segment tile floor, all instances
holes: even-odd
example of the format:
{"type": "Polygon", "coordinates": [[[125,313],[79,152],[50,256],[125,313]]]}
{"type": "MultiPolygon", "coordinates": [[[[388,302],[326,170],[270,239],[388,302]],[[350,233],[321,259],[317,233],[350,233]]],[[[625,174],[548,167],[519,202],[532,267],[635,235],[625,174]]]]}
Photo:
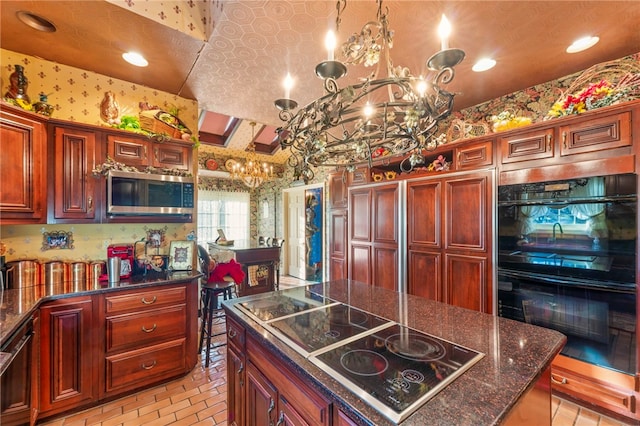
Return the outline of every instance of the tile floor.
{"type": "MultiPolygon", "coordinates": [[[[204,362],[200,363],[186,376],[160,386],[149,389],[76,413],[46,421],[41,425],[52,426],[87,426],[92,425],[109,426],[170,425],[174,426],[191,425],[227,425],[226,398],[227,394],[226,379],[226,345],[210,350],[211,358],[209,367],[204,369],[204,362]]],[[[601,415],[571,402],[554,397],[552,406],[553,426],[622,426],[626,424],[601,415]]],[[[280,286],[296,285],[296,281],[284,276],[280,286]]],[[[224,343],[225,334],[221,334],[217,343],[224,343]]],[[[216,327],[225,327],[222,323],[216,327]]]]}

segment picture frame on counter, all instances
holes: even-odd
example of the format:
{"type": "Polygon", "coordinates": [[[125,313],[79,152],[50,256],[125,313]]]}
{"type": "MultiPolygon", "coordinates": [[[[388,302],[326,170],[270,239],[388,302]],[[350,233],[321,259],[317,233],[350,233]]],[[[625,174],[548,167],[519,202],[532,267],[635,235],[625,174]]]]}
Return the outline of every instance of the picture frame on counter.
{"type": "Polygon", "coordinates": [[[188,271],[193,269],[193,263],[195,248],[195,242],[192,240],[177,240],[177,241],[170,241],[168,269],[171,271],[188,271]]]}

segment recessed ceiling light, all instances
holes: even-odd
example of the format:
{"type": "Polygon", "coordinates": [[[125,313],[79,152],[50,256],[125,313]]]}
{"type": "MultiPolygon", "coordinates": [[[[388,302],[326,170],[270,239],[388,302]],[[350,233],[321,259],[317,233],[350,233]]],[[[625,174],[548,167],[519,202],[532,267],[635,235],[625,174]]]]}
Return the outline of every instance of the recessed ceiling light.
{"type": "Polygon", "coordinates": [[[40,16],[33,13],[21,10],[16,12],[16,15],[19,20],[30,27],[39,31],[46,32],[55,32],[56,28],[54,24],[48,20],[40,16]]]}
{"type": "Polygon", "coordinates": [[[136,52],[125,52],[127,53],[123,53],[122,57],[129,63],[133,65],[141,67],[145,67],[148,66],[148,61],[140,54],[136,52]]]}
{"type": "Polygon", "coordinates": [[[599,41],[599,37],[595,36],[588,36],[579,39],[573,42],[566,50],[567,53],[575,53],[583,51],[595,45],[599,41]]]}
{"type": "Polygon", "coordinates": [[[490,58],[482,58],[479,60],[473,65],[472,70],[476,72],[482,72],[488,70],[492,68],[496,65],[496,61],[490,58]]]}

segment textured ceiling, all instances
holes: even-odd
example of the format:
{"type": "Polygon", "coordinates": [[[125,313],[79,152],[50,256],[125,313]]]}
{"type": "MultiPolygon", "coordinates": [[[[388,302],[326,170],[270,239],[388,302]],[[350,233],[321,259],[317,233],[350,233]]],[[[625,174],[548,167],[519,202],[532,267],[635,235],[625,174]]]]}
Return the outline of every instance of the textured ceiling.
{"type": "MultiPolygon", "coordinates": [[[[285,95],[281,83],[289,71],[297,82],[290,95],[301,105],[322,94],[322,84],[314,75],[315,64],[327,58],[323,45],[327,29],[335,25],[335,1],[241,1],[227,0],[210,2],[212,31],[208,41],[203,41],[104,1],[1,1],[1,44],[3,48],[111,76],[197,100],[203,110],[275,126],[279,125],[278,112],[272,101],[285,95]],[[52,20],[59,29],[55,34],[38,33],[17,22],[14,12],[22,9],[38,13],[52,20]],[[149,59],[150,67],[133,70],[122,63],[119,55],[133,43],[149,59]]],[[[635,1],[388,1],[390,27],[395,31],[392,57],[394,64],[409,67],[414,75],[425,73],[425,62],[440,46],[436,28],[444,12],[453,26],[449,46],[464,49],[467,58],[457,68],[455,80],[447,89],[457,92],[455,107],[461,109],[540,83],[583,70],[597,63],[619,58],[640,51],[640,5],[635,1]],[[601,41],[590,50],[571,55],[564,51],[573,40],[587,34],[599,35],[601,41]],[[484,73],[475,73],[470,70],[475,60],[487,54],[498,61],[496,68],[484,73]]],[[[375,18],[376,3],[371,1],[347,1],[338,33],[339,41],[343,41],[367,21],[375,18]]],[[[250,138],[251,128],[244,121],[234,144],[246,144],[250,138]]],[[[364,74],[350,68],[345,84],[364,74]]],[[[277,149],[273,161],[283,160],[284,155],[277,149]]]]}

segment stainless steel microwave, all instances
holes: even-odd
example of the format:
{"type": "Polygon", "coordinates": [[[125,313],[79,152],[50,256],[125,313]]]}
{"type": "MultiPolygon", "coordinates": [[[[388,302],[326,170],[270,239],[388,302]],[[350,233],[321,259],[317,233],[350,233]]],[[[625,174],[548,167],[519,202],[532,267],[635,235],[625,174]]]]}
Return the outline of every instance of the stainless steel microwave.
{"type": "Polygon", "coordinates": [[[192,215],[194,208],[194,178],[177,176],[118,171],[110,171],[107,177],[107,215],[192,215]]]}

